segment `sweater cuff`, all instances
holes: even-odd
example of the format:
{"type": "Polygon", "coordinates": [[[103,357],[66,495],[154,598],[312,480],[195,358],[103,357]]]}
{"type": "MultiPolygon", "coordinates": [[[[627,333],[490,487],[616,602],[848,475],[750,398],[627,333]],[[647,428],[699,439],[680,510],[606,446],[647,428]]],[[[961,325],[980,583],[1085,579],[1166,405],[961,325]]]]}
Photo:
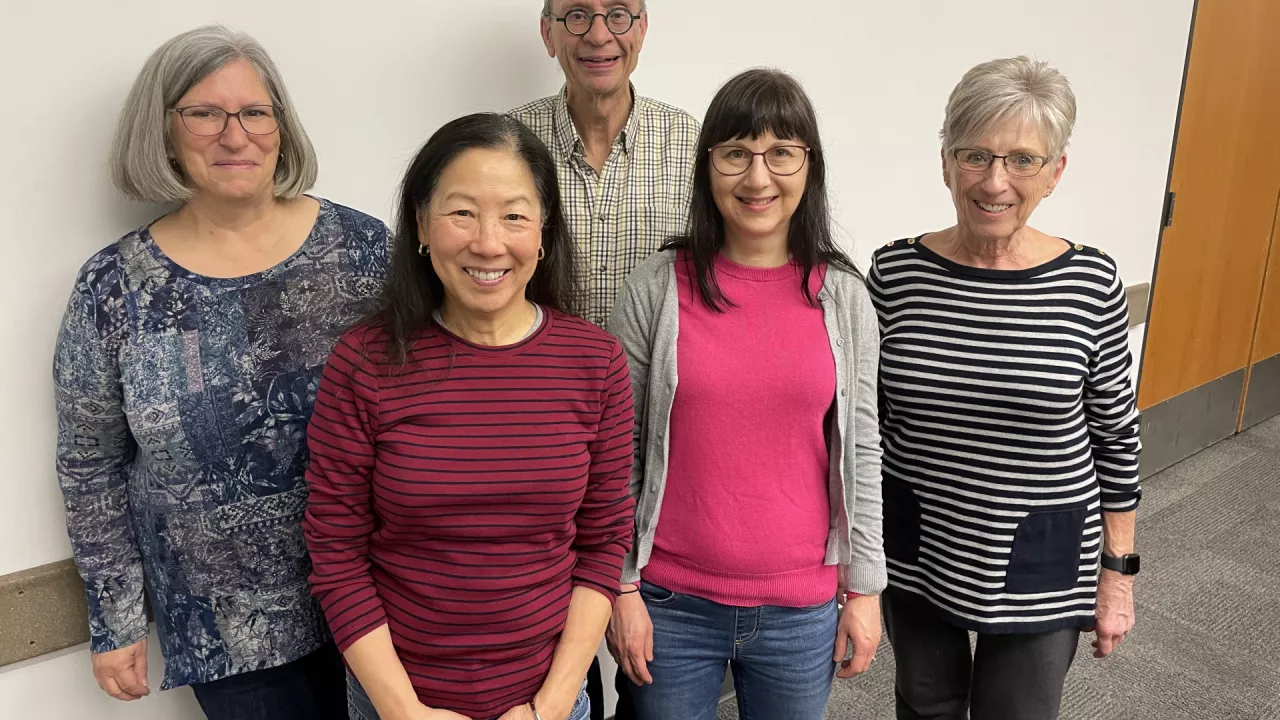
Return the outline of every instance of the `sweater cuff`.
{"type": "Polygon", "coordinates": [[[855,563],[840,566],[841,572],[847,593],[851,596],[879,595],[888,585],[886,566],[869,563],[855,563]]]}

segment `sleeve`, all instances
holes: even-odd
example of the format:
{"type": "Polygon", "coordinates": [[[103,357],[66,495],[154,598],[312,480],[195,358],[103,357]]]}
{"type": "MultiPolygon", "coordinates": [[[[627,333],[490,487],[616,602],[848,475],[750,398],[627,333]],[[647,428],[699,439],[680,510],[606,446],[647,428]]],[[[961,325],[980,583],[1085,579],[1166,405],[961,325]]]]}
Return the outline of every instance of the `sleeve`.
{"type": "Polygon", "coordinates": [[[887,587],[887,573],[883,537],[882,478],[882,453],[879,418],[878,377],[880,347],[878,318],[866,289],[859,283],[853,302],[857,332],[857,347],[853,413],[853,443],[846,443],[845,448],[852,446],[855,457],[855,502],[850,531],[852,562],[848,567],[842,568],[845,590],[862,595],[876,595],[887,587]]]}
{"type": "Polygon", "coordinates": [[[589,444],[590,465],[586,493],[575,517],[576,535],[573,547],[577,553],[577,564],[573,573],[574,584],[594,588],[613,600],[618,595],[624,557],[631,551],[634,537],[634,501],[629,492],[629,481],[632,470],[634,410],[627,363],[620,346],[615,345],[605,380],[601,403],[602,411],[595,438],[589,444]]]}
{"type": "MultiPolygon", "coordinates": [[[[648,310],[636,295],[629,279],[618,295],[607,326],[609,331],[617,337],[625,354],[635,418],[631,438],[632,461],[629,476],[629,493],[634,502],[638,502],[643,489],[645,476],[644,451],[646,444],[647,395],[651,350],[649,326],[650,322],[648,310]]],[[[637,583],[640,578],[637,549],[634,544],[624,559],[621,583],[637,583]]]]}
{"type": "Polygon", "coordinates": [[[142,556],[133,530],[127,486],[128,469],[137,452],[123,408],[123,391],[115,344],[106,342],[99,331],[99,313],[108,313],[82,278],[74,291],[63,318],[55,351],[53,367],[58,435],[56,451],[56,471],[66,510],[66,523],[76,565],[84,581],[88,608],[91,652],[98,653],[119,649],[144,639],[149,632],[145,612],[142,556]]]}
{"type": "Polygon", "coordinates": [[[370,570],[369,539],[376,526],[372,506],[371,478],[375,459],[374,442],[378,406],[376,381],[366,366],[356,329],[343,336],[336,345],[323,372],[308,433],[310,460],[306,475],[309,492],[308,504],[303,523],[304,535],[313,566],[311,578],[312,591],[321,604],[340,651],[344,651],[357,640],[386,622],[385,611],[376,592],[370,570]]]}
{"type": "Polygon", "coordinates": [[[1131,356],[1128,339],[1128,308],[1122,284],[1117,272],[1108,291],[1101,318],[1096,351],[1089,361],[1088,374],[1085,380],[1083,400],[1094,462],[1100,488],[1102,510],[1106,512],[1124,512],[1136,509],[1141,497],[1139,476],[1140,424],[1131,378],[1131,356]]]}

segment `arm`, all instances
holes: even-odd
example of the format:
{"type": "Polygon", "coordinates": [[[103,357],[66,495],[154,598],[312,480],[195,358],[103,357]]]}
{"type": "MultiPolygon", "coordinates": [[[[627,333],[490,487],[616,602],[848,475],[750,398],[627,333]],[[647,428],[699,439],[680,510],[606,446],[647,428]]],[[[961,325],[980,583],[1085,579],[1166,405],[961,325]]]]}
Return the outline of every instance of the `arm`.
{"type": "Polygon", "coordinates": [[[585,496],[575,518],[576,536],[573,546],[578,558],[573,574],[574,587],[565,628],[560,637],[549,673],[534,700],[542,720],[565,719],[572,709],[588,669],[599,647],[612,612],[612,604],[618,593],[623,558],[631,548],[634,530],[634,502],[628,492],[632,461],[633,406],[629,373],[621,348],[617,346],[608,368],[602,401],[602,413],[595,439],[589,444],[590,462],[585,496]]]}
{"type": "MultiPolygon", "coordinates": [[[[635,418],[631,435],[631,449],[633,457],[629,475],[629,494],[638,503],[644,484],[644,457],[647,441],[645,424],[647,416],[647,396],[651,350],[651,320],[649,310],[637,295],[629,278],[618,295],[607,326],[608,331],[617,337],[622,346],[628,370],[635,418]]],[[[622,589],[631,591],[639,581],[638,556],[634,545],[624,558],[622,577],[622,589]]]]}
{"type": "Polygon", "coordinates": [[[310,460],[306,475],[310,491],[303,529],[314,570],[310,579],[314,594],[321,603],[340,650],[380,714],[386,719],[412,717],[411,712],[423,710],[408,676],[394,649],[383,607],[377,595],[370,572],[369,538],[375,527],[371,487],[375,454],[373,443],[377,413],[377,380],[365,369],[356,331],[344,334],[333,351],[322,376],[308,433],[310,460]]]}
{"type": "MultiPolygon", "coordinates": [[[[1131,359],[1128,343],[1127,307],[1122,285],[1117,274],[1110,289],[1103,315],[1097,351],[1091,359],[1084,387],[1084,408],[1100,490],[1103,522],[1103,551],[1113,556],[1133,552],[1137,505],[1141,497],[1138,462],[1140,447],[1140,424],[1130,377],[1131,359]]],[[[1104,569],[1100,572],[1097,599],[1095,657],[1105,657],[1112,652],[1134,625],[1133,578],[1104,569]]]]}
{"type": "Polygon", "coordinates": [[[66,522],[75,561],[85,584],[95,679],[106,692],[119,700],[132,700],[149,693],[146,675],[146,642],[148,623],[145,615],[142,558],[132,527],[126,475],[137,451],[123,408],[123,394],[116,344],[103,337],[102,329],[117,330],[118,319],[104,303],[100,303],[82,275],[65,312],[56,347],[53,368],[58,429],[56,469],[66,512],[66,522]]]}
{"type": "MultiPolygon", "coordinates": [[[[878,376],[880,347],[878,319],[866,289],[858,285],[852,303],[857,334],[856,377],[851,380],[853,418],[850,424],[854,434],[852,450],[855,456],[855,506],[851,524],[852,563],[842,569],[842,580],[846,590],[861,595],[877,595],[887,586],[887,572],[883,544],[883,519],[881,477],[882,452],[879,422],[878,376]]],[[[846,453],[851,448],[845,443],[846,453]]]]}
{"type": "Polygon", "coordinates": [[[856,375],[853,379],[853,450],[855,458],[855,507],[850,527],[852,562],[841,568],[841,586],[851,593],[841,611],[833,659],[841,665],[837,675],[843,679],[863,673],[869,668],[881,639],[881,621],[878,595],[888,583],[883,546],[883,522],[881,480],[881,450],[879,424],[878,372],[880,347],[878,319],[865,288],[857,287],[853,300],[854,322],[857,329],[856,375]],[[853,655],[846,659],[850,647],[853,655]]]}

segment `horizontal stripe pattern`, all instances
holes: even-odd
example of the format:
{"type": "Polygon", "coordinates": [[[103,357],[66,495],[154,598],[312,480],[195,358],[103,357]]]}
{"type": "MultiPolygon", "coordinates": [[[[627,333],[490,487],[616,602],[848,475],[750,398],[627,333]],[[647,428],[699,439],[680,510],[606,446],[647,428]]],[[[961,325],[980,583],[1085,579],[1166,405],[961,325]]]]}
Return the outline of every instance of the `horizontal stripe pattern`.
{"type": "Polygon", "coordinates": [[[1057,259],[1028,270],[1006,271],[969,268],[942,258],[914,239],[891,243],[874,254],[869,286],[881,326],[880,396],[884,462],[886,550],[891,585],[925,597],[961,626],[984,632],[1042,632],[1091,624],[1094,612],[1103,513],[1135,510],[1141,495],[1138,477],[1139,425],[1131,383],[1126,300],[1116,266],[1103,252],[1075,244],[1057,259]]]}
{"type": "Polygon", "coordinates": [[[495,348],[475,347],[434,326],[424,331],[404,366],[387,362],[385,333],[378,327],[357,327],[342,337],[325,370],[309,432],[311,493],[304,527],[314,566],[312,584],[342,650],[385,622],[422,702],[477,718],[492,718],[530,699],[542,685],[565,620],[573,587],[582,585],[614,598],[618,592],[622,559],[631,546],[634,506],[628,491],[633,413],[629,375],[619,342],[588,322],[552,311],[540,329],[518,345],[495,348]]]}

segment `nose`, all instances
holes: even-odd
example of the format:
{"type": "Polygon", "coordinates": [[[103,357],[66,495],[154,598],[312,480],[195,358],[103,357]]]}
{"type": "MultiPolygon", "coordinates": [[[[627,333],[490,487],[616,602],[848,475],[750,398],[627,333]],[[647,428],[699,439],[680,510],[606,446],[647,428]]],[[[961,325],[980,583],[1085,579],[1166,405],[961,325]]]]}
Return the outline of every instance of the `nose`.
{"type": "Polygon", "coordinates": [[[500,218],[488,218],[481,221],[469,247],[472,254],[482,257],[490,258],[505,255],[505,234],[502,227],[500,218]]]}
{"type": "Polygon", "coordinates": [[[593,45],[598,46],[602,46],[606,44],[614,37],[607,27],[606,17],[600,15],[596,15],[591,18],[591,24],[587,32],[583,38],[593,45]]]}
{"type": "Polygon", "coordinates": [[[227,124],[223,132],[219,137],[219,142],[224,146],[233,150],[242,148],[248,143],[249,139],[248,133],[245,130],[239,116],[228,116],[227,120],[227,124]]]}
{"type": "Polygon", "coordinates": [[[768,168],[763,155],[757,155],[752,158],[750,166],[744,174],[743,181],[743,186],[753,189],[759,189],[768,187],[772,182],[772,175],[768,168]]]}
{"type": "Polygon", "coordinates": [[[996,194],[1006,189],[1009,185],[1010,177],[1002,160],[996,159],[991,164],[985,171],[981,185],[983,190],[992,194],[996,194]]]}

